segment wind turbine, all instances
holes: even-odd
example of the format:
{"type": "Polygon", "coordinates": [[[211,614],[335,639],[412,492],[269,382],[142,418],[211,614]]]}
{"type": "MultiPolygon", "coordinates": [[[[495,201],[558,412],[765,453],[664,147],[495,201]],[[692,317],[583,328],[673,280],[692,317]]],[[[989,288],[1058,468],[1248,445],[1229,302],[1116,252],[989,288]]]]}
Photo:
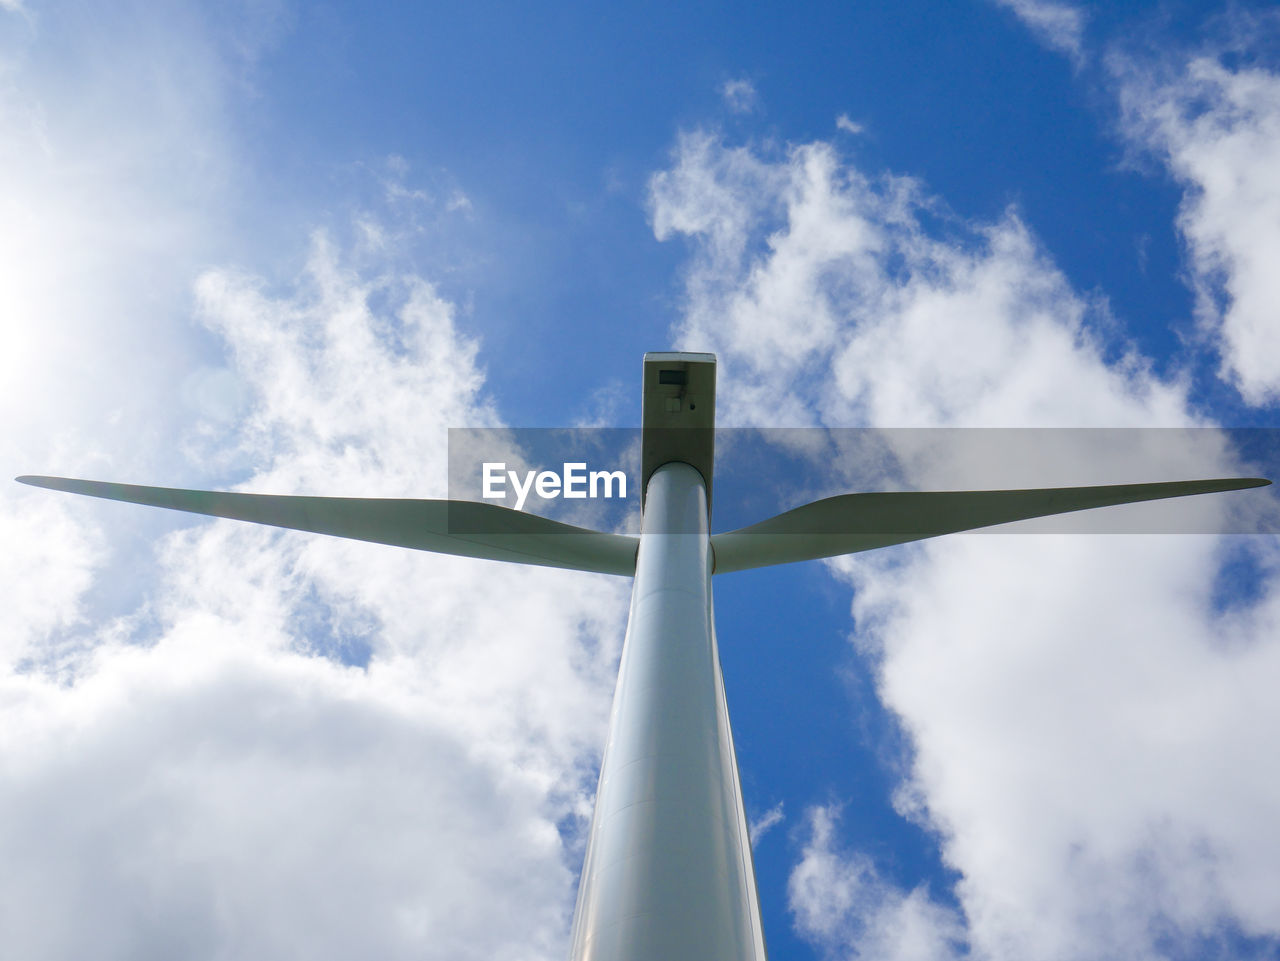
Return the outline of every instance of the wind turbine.
{"type": "Polygon", "coordinates": [[[573,925],[571,961],[762,961],[766,956],[750,844],[713,622],[711,579],[716,574],[844,554],[1025,519],[1126,503],[1266,486],[1270,480],[1250,478],[1025,490],[855,493],[823,499],[729,533],[709,533],[714,455],[715,356],[707,353],[649,353],[644,356],[641,478],[642,528],[639,538],[584,529],[496,505],[462,501],[281,496],[157,488],[42,476],[16,478],[33,486],[404,547],[493,560],[634,576],[631,607],[573,925]]]}

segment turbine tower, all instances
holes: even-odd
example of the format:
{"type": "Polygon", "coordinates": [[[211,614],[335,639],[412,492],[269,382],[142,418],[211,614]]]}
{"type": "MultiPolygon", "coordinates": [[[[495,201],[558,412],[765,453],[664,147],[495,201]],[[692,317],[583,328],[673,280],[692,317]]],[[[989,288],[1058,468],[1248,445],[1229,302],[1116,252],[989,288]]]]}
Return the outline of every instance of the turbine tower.
{"type": "Polygon", "coordinates": [[[826,498],[730,533],[710,534],[714,448],[716,357],[703,353],[651,353],[644,356],[641,478],[642,528],[639,538],[592,531],[490,504],[459,501],[281,496],[146,487],[42,476],[18,477],[25,484],[99,497],[449,554],[634,577],[631,607],[573,925],[571,961],[763,961],[766,956],[750,845],[713,621],[711,580],[715,574],[856,552],[997,524],[1118,504],[1265,486],[1270,480],[1246,478],[1027,490],[859,493],[826,498]]]}

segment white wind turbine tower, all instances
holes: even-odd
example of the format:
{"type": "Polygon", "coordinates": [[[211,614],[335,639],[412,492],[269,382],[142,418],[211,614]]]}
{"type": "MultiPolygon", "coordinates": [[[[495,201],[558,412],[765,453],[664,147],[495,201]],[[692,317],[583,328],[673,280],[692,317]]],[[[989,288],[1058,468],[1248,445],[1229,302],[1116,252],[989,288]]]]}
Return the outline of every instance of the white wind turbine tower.
{"type": "Polygon", "coordinates": [[[279,496],[157,488],[40,476],[18,477],[27,485],[442,553],[634,577],[631,608],[574,920],[571,959],[578,961],[760,961],[766,957],[748,833],[714,630],[711,575],[844,554],[1014,521],[1132,502],[1266,486],[1268,479],[1244,478],[1029,490],[859,493],[826,498],[730,533],[709,534],[714,451],[715,357],[704,353],[649,353],[644,358],[641,483],[642,529],[639,538],[588,530],[494,505],[462,501],[279,496]]]}

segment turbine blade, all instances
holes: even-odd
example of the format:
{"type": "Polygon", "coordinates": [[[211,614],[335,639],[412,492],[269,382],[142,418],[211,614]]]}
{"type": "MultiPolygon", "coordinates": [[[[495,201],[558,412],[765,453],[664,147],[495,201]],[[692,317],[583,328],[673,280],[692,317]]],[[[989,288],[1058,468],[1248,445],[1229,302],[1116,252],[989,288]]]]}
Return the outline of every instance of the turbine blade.
{"type": "Polygon", "coordinates": [[[1121,504],[1267,486],[1272,482],[1262,478],[1230,478],[1157,483],[1018,490],[855,493],[830,497],[791,510],[759,523],[730,532],[711,535],[716,574],[859,552],[957,532],[967,531],[1016,521],[1121,504]]]}
{"type": "Polygon", "coordinates": [[[20,476],[16,481],[37,487],[420,550],[510,562],[632,576],[638,541],[633,537],[588,530],[496,505],[450,500],[355,498],[269,495],[162,488],[43,476],[20,476]]]}

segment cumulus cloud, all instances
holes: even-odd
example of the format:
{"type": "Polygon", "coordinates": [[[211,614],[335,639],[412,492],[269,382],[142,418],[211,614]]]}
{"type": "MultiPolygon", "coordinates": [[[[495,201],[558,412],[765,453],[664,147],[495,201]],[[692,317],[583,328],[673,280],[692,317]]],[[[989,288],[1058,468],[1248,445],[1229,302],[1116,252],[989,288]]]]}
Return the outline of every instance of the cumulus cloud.
{"type": "Polygon", "coordinates": [[[1084,12],[1077,6],[1055,0],[992,0],[997,4],[1011,10],[1038,39],[1048,46],[1068,55],[1078,63],[1083,57],[1083,36],[1086,20],[1084,12]]]}
{"type": "Polygon", "coordinates": [[[943,961],[964,956],[964,925],[953,909],[937,904],[923,886],[906,893],[882,878],[868,856],[840,849],[835,830],[841,812],[833,806],[815,806],[806,811],[807,838],[788,882],[788,901],[798,931],[830,957],[880,959],[891,961],[943,961]]]}
{"type": "Polygon", "coordinates": [[[1222,353],[1221,375],[1239,389],[1247,404],[1272,405],[1280,400],[1280,328],[1274,308],[1280,300],[1280,284],[1273,266],[1280,261],[1280,130],[1280,75],[1259,66],[1228,66],[1216,56],[1197,55],[1175,69],[1162,69],[1117,56],[1111,62],[1118,80],[1125,134],[1158,156],[1184,190],[1177,226],[1187,247],[1199,318],[1222,353]]]}
{"type": "Polygon", "coordinates": [[[0,611],[0,656],[5,664],[22,664],[33,658],[46,659],[58,656],[51,648],[50,639],[76,626],[82,615],[82,600],[104,553],[100,534],[89,525],[77,521],[65,505],[8,491],[0,503],[0,542],[10,548],[0,552],[0,580],[11,593],[0,611]]]}
{"type": "Polygon", "coordinates": [[[250,624],[194,614],[173,626],[152,650],[102,649],[93,673],[66,691],[11,677],[4,682],[6,779],[0,846],[15,877],[6,887],[5,951],[24,958],[133,958],[309,955],[332,958],[373,951],[380,956],[513,956],[515,950],[553,953],[563,922],[555,908],[572,874],[557,862],[558,838],[537,812],[543,792],[530,778],[506,778],[466,751],[446,726],[372,693],[377,683],[319,660],[252,652],[250,624]],[[495,890],[507,900],[499,918],[483,909],[495,890]],[[233,652],[225,649],[230,631],[240,631],[233,652]]]}
{"type": "MultiPolygon", "coordinates": [[[[626,606],[625,580],[495,565],[183,517],[92,501],[10,485],[0,490],[0,575],[7,599],[0,617],[0,886],[2,954],[19,958],[337,957],[562,958],[626,606]]],[[[201,266],[225,261],[238,197],[228,182],[241,157],[225,107],[254,48],[216,49],[189,8],[136,6],[103,21],[38,17],[0,76],[0,406],[7,418],[0,453],[10,475],[41,471],[147,482],[330,494],[444,496],[447,426],[496,424],[475,342],[458,331],[455,308],[430,282],[371,241],[411,223],[421,202],[405,170],[380,202],[398,207],[398,218],[363,209],[354,245],[298,230],[300,272],[201,266]]],[[[256,237],[235,233],[237,259],[257,264],[256,237]]],[[[462,192],[441,204],[465,209],[462,192]]]]}
{"type": "MultiPolygon", "coordinates": [[[[944,956],[961,935],[974,956],[996,958],[1156,957],[1198,949],[1234,932],[1277,938],[1280,851],[1269,813],[1280,800],[1280,779],[1260,759],[1280,716],[1262,687],[1280,659],[1280,558],[1271,542],[1233,543],[1223,537],[961,536],[829,564],[853,589],[854,643],[877,668],[879,695],[907,733],[912,752],[895,803],[939,837],[943,861],[957,872],[958,917],[920,891],[893,888],[855,851],[832,857],[836,822],[818,813],[790,890],[798,928],[835,955],[881,946],[875,918],[892,917],[918,938],[920,956],[944,956]],[[1254,568],[1259,596],[1224,604],[1213,591],[1228,560],[1254,568]]],[[[823,142],[775,150],[728,145],[694,132],[681,139],[671,165],[651,183],[653,224],[659,238],[683,237],[692,245],[679,336],[683,347],[719,352],[725,419],[756,424],[919,426],[1134,426],[1197,424],[1183,383],[1163,380],[1123,341],[1107,340],[1106,305],[1077,294],[1014,211],[986,225],[959,222],[910,177],[865,175],[823,142]]],[[[1122,461],[1103,449],[1030,466],[1020,482],[1104,482],[1122,461]]],[[[1149,460],[1150,480],[1201,470],[1235,472],[1229,451],[1212,447],[1149,460]]],[[[953,486],[952,461],[905,445],[907,481],[934,488],[953,486]]]]}
{"type": "Polygon", "coordinates": [[[722,406],[729,423],[811,425],[821,422],[891,426],[1126,426],[1187,423],[1181,389],[1144,374],[1142,359],[1127,352],[1114,372],[1102,364],[1102,306],[1076,295],[1012,210],[997,224],[946,224],[953,238],[934,237],[920,227],[920,217],[947,215],[907,176],[872,179],[842,163],[833,146],[822,142],[794,147],[780,157],[766,158],[745,148],[723,146],[707,133],[691,133],[682,138],[673,165],[652,180],[654,230],[660,239],[683,235],[696,239],[681,330],[683,342],[721,347],[729,391],[722,406]],[[792,387],[782,399],[765,372],[785,376],[792,387]]]}
{"type": "MultiPolygon", "coordinates": [[[[521,569],[219,522],[175,532],[162,547],[157,583],[145,607],[95,629],[70,682],[10,660],[4,678],[0,849],[8,866],[6,946],[21,957],[133,957],[307,954],[318,957],[556,957],[565,950],[580,827],[588,806],[625,606],[625,583],[604,577],[521,569]]],[[[231,363],[251,395],[243,416],[225,438],[259,466],[244,487],[284,493],[443,495],[446,426],[491,420],[472,343],[455,331],[452,308],[421,277],[362,276],[320,235],[293,291],[270,294],[252,274],[208,271],[197,286],[202,317],[227,343],[231,363]]]]}

